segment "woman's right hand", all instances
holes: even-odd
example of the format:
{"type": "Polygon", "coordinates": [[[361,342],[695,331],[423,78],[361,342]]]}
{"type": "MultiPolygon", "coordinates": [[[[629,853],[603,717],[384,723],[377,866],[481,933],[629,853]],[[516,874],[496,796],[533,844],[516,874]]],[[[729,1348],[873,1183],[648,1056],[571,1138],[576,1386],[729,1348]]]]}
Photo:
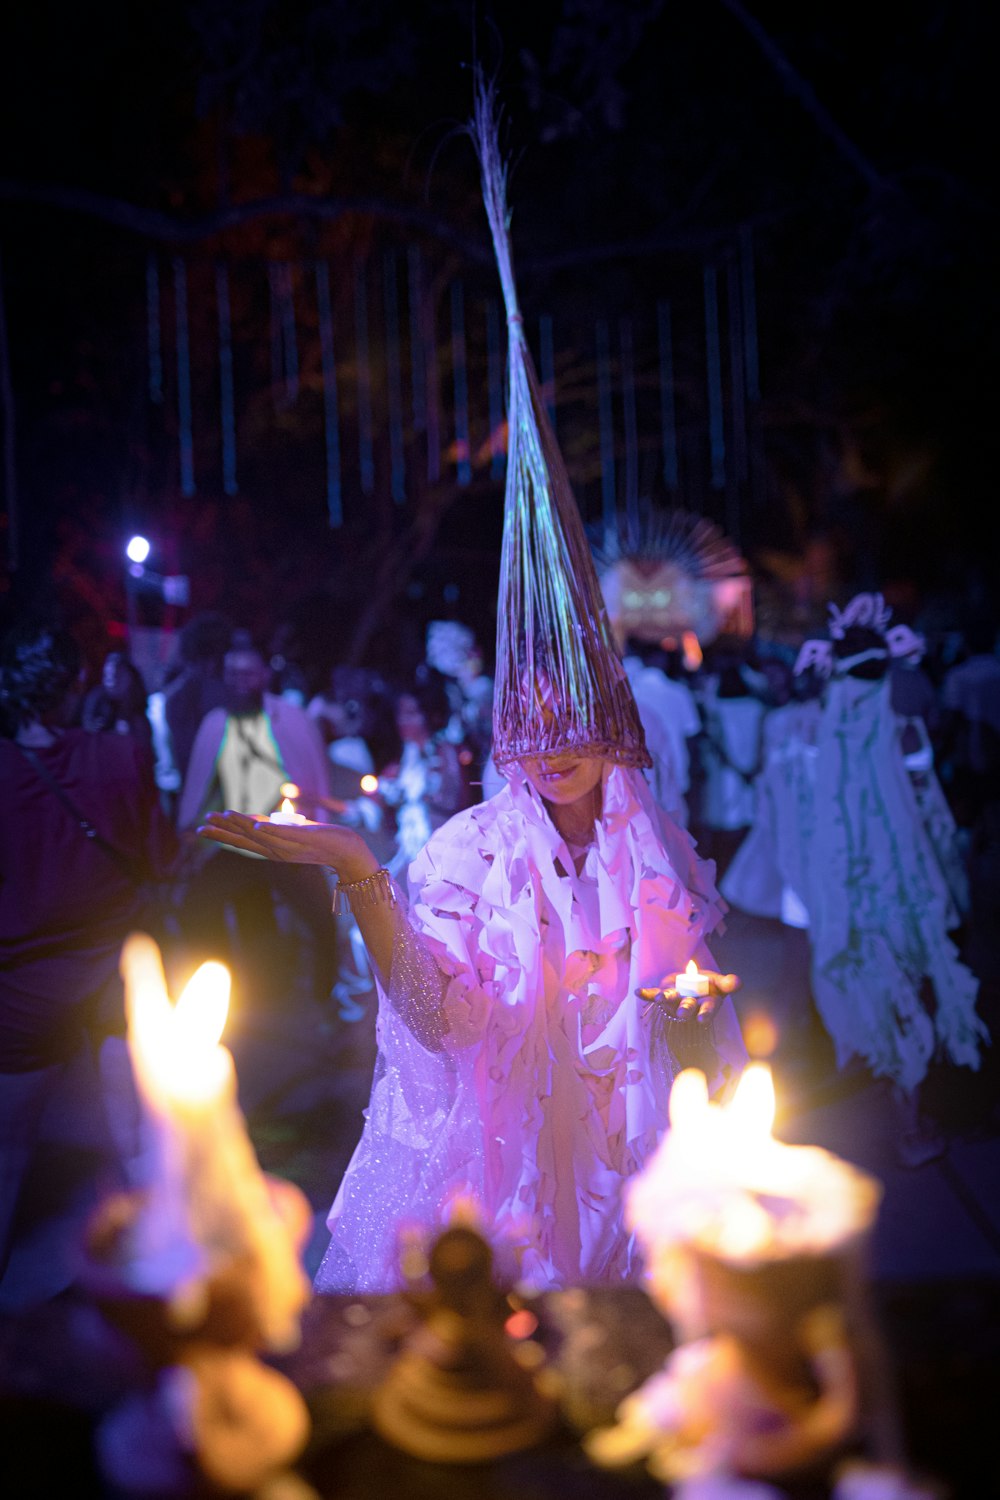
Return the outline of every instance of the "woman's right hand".
{"type": "Polygon", "coordinates": [[[344,883],[363,879],[379,870],[379,863],[357,830],[333,824],[310,822],[291,824],[273,824],[266,815],[249,815],[231,811],[209,813],[206,822],[197,828],[198,835],[214,842],[260,855],[271,860],[320,865],[332,868],[344,883]]]}

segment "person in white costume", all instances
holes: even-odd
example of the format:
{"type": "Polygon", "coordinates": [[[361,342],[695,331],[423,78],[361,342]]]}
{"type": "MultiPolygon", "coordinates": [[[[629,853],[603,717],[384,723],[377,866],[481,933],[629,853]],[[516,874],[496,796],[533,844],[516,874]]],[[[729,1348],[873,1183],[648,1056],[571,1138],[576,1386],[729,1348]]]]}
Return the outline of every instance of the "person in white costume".
{"type": "Polygon", "coordinates": [[[722,913],[708,867],[697,861],[690,839],[659,812],[640,771],[573,752],[525,758],[496,797],[453,817],[432,838],[410,869],[408,902],[354,831],[326,825],[277,826],[237,814],[212,815],[205,836],[267,856],[334,866],[349,897],[379,979],[379,1056],[364,1132],[330,1214],[331,1244],[316,1281],[321,1290],[385,1291],[398,1284],[397,1235],[400,1219],[433,1228],[453,1200],[472,1197],[492,1231],[516,1254],[520,1277],[536,1287],[628,1281],[640,1273],[634,1244],[621,1223],[620,1188],[646,1161],[666,1126],[669,1090],[678,1065],[654,1001],[692,1018],[677,1024],[704,1030],[712,1085],[717,1092],[738,1075],[746,1056],[731,999],[736,978],[717,974],[705,940],[722,913]],[[710,979],[705,999],[679,1001],[671,980],[691,958],[710,979]]]}
{"type": "Polygon", "coordinates": [[[890,656],[919,652],[923,644],[906,626],[889,627],[890,614],[880,595],[858,595],[842,612],[832,609],[831,641],[805,643],[796,670],[811,666],[830,674],[817,742],[814,824],[809,847],[807,904],[810,925],[812,988],[817,1008],[834,1044],[839,1067],[855,1056],[892,1085],[900,1116],[900,1158],[910,1166],[939,1152],[943,1144],[920,1116],[919,1091],[935,1055],[951,1064],[976,1069],[988,1033],[975,1008],[979,981],[960,960],[949,934],[959,921],[952,895],[924,823],[901,746],[901,722],[891,710],[887,669],[890,656]]]}
{"type": "Polygon", "coordinates": [[[702,725],[693,694],[685,684],[674,680],[657,667],[645,664],[634,642],[629,645],[623,664],[635,697],[652,762],[647,777],[656,801],[678,826],[688,827],[687,793],[690,787],[690,757],[688,741],[700,732],[702,725]]]}
{"type": "Polygon", "coordinates": [[[822,709],[818,696],[804,695],[771,709],[764,720],[762,766],[754,785],[754,821],[720,882],[720,890],[730,905],[754,916],[779,920],[788,926],[803,929],[809,925],[805,902],[808,843],[814,822],[816,748],[822,709]]]}
{"type": "Polygon", "coordinates": [[[330,1212],[331,1243],[315,1282],[323,1290],[382,1291],[399,1284],[397,1237],[404,1222],[433,1234],[456,1199],[475,1201],[484,1226],[527,1283],[538,1288],[631,1281],[641,1271],[635,1242],[623,1223],[621,1187],[644,1164],[668,1124],[667,1101],[680,1054],[698,1053],[715,1092],[734,1082],[746,1058],[731,997],[737,977],[717,973],[704,940],[722,916],[710,869],[697,860],[691,840],[657,809],[641,771],[649,762],[634,699],[610,635],[594,565],[527,349],[509,263],[505,177],[497,151],[490,95],[479,95],[476,126],[486,200],[505,292],[509,333],[508,454],[493,713],[493,756],[508,785],[493,798],[457,814],[434,833],[410,867],[405,895],[355,831],[223,815],[211,818],[205,836],[268,856],[331,865],[359,923],[379,980],[378,1059],[363,1133],[330,1212]],[[680,996],[676,976],[692,958],[705,973],[703,995],[680,996]]]}

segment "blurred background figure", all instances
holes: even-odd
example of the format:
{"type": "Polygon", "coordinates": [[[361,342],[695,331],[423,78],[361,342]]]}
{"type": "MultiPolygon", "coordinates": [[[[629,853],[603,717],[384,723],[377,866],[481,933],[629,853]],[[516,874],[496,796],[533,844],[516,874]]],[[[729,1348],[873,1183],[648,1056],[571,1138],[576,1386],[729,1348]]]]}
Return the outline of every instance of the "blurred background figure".
{"type": "Polygon", "coordinates": [[[778,920],[796,929],[808,928],[808,911],[805,903],[808,840],[815,817],[815,767],[820,720],[822,680],[810,672],[794,678],[789,666],[780,675],[773,667],[769,674],[772,705],[763,722],[761,768],[754,782],[754,815],[752,824],[720,882],[720,889],[731,905],[754,916],[778,920]]]}
{"type": "MultiPolygon", "coordinates": [[[[328,689],[310,699],[307,710],[326,742],[332,798],[329,821],[361,829],[382,862],[390,858],[394,847],[394,819],[388,818],[376,788],[374,745],[384,743],[386,731],[379,721],[387,715],[388,694],[382,678],[367,669],[338,665],[331,671],[328,689]]],[[[341,1022],[361,1022],[371,1011],[375,995],[375,982],[357,923],[349,909],[336,914],[337,970],[331,993],[341,1022]]],[[[357,1039],[352,1037],[351,1060],[357,1061],[357,1039]]],[[[367,1040],[374,1046],[374,1031],[367,1040]]]]}
{"type": "MultiPolygon", "coordinates": [[[[653,765],[645,774],[658,804],[678,826],[687,827],[689,819],[687,796],[690,786],[690,758],[688,742],[702,730],[701,720],[692,691],[678,675],[669,675],[662,664],[668,656],[660,649],[630,637],[622,660],[635,698],[653,765]]],[[[680,672],[678,653],[672,652],[674,672],[680,672]]]]}
{"type": "Polygon", "coordinates": [[[224,704],[223,662],[232,632],[231,623],[219,612],[205,612],[193,617],[178,633],[178,658],[175,670],[163,687],[150,695],[147,708],[152,731],[156,781],[168,809],[174,814],[196,735],[205,715],[224,704]]]}
{"type": "Polygon", "coordinates": [[[296,996],[314,1021],[322,1022],[335,971],[335,941],[327,882],[320,870],[266,863],[251,856],[228,860],[193,838],[193,830],[209,811],[227,809],[268,815],[282,806],[284,784],[296,785],[296,809],[323,822],[329,818],[329,764],[315,720],[298,704],[267,691],[271,669],[249,632],[234,630],[223,663],[224,705],[209,710],[196,734],[180,798],[177,826],[189,839],[181,906],[182,929],[200,956],[224,956],[226,952],[251,992],[296,996]]]}
{"type": "Polygon", "coordinates": [[[303,708],[309,699],[309,685],[308,674],[302,660],[303,653],[296,626],[293,621],[282,621],[275,629],[271,638],[268,656],[270,672],[268,687],[272,694],[282,697],[303,708]]]}
{"type": "Polygon", "coordinates": [[[448,738],[467,752],[470,784],[481,784],[483,768],[489,754],[492,726],[493,680],[483,669],[483,656],[472,629],[457,621],[432,621],[427,629],[426,664],[445,678],[451,710],[447,731],[448,738]]]}
{"type": "Polygon", "coordinates": [[[375,697],[386,694],[381,680],[365,669],[339,665],[332,669],[326,689],[312,697],[307,706],[307,711],[320,730],[333,771],[332,789],[334,796],[357,794],[357,777],[375,773],[376,763],[371,743],[375,720],[375,697]],[[341,767],[354,778],[339,787],[336,773],[341,767]]]}
{"type": "Polygon", "coordinates": [[[118,965],[121,944],[131,929],[153,925],[147,894],[170,871],[176,850],[175,836],[159,804],[149,753],[134,734],[73,727],[83,686],[80,654],[73,638],[45,624],[16,627],[0,650],[0,777],[4,790],[4,814],[0,824],[0,1306],[9,1307],[53,1295],[73,1280],[71,1232],[43,1251],[32,1250],[28,1223],[18,1223],[19,1208],[28,1212],[33,1194],[60,1201],[79,1229],[100,1184],[117,1176],[118,1164],[138,1160],[137,1117],[124,1036],[124,1000],[118,965]],[[73,1117],[57,1159],[44,1159],[46,1116],[52,1107],[73,1117]]]}
{"type": "Polygon", "coordinates": [[[460,750],[447,735],[452,709],[444,676],[425,664],[418,669],[415,685],[396,694],[396,723],[401,748],[398,762],[387,767],[379,776],[379,792],[384,802],[395,810],[395,851],[387,864],[391,872],[400,877],[434,831],[458,811],[470,805],[471,800],[467,774],[460,757],[460,750]]]}
{"type": "Polygon", "coordinates": [[[152,731],[147,712],[147,694],[145,682],[139,670],[122,651],[111,651],[104,661],[100,682],[88,691],[83,704],[81,722],[85,730],[134,735],[145,751],[152,753],[152,731]]]}
{"type": "Polygon", "coordinates": [[[715,648],[703,679],[699,700],[704,731],[698,742],[701,765],[700,805],[698,811],[698,840],[701,854],[714,859],[721,877],[754,820],[755,800],[754,782],[761,765],[763,726],[767,707],[752,684],[743,652],[737,647],[721,644],[715,648]]]}
{"type": "Polygon", "coordinates": [[[902,1165],[915,1166],[942,1153],[947,1142],[922,1108],[921,1090],[933,1061],[977,1070],[987,1031],[976,1010],[978,979],[962,961],[952,937],[961,918],[923,821],[902,748],[901,722],[892,711],[888,676],[890,655],[914,654],[920,643],[903,626],[891,632],[881,596],[859,595],[831,622],[832,643],[806,643],[826,650],[830,676],[817,740],[815,810],[807,861],[812,990],[818,1011],[834,1044],[840,1068],[854,1056],[890,1085],[898,1116],[897,1156],[902,1165]]]}
{"type": "Polygon", "coordinates": [[[941,754],[949,769],[949,797],[957,820],[962,829],[973,830],[989,806],[1000,801],[1000,657],[997,653],[997,627],[993,619],[976,618],[965,628],[965,658],[947,671],[942,684],[943,725],[941,754]]]}

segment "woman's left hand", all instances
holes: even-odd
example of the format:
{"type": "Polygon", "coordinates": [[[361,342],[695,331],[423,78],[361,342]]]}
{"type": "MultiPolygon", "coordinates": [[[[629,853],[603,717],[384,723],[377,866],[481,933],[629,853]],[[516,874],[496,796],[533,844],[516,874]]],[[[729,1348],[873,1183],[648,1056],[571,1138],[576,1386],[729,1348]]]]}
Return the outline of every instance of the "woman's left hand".
{"type": "Polygon", "coordinates": [[[666,976],[659,986],[637,989],[636,996],[650,1004],[660,1005],[671,1019],[694,1019],[700,1023],[707,1023],[714,1015],[722,1000],[740,987],[742,980],[735,974],[724,974],[700,968],[698,976],[709,981],[709,991],[706,996],[680,997],[675,984],[680,975],[666,976]]]}

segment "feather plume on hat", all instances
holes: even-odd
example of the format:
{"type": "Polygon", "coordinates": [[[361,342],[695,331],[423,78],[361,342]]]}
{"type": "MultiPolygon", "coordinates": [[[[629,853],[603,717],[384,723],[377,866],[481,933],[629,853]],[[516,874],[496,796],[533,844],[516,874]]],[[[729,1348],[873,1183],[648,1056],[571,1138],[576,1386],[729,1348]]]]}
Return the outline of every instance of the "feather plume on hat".
{"type": "Polygon", "coordinates": [[[508,456],[498,604],[492,754],[499,770],[521,758],[559,751],[609,760],[640,768],[651,765],[635,701],[613,640],[591,552],[557,440],[545,410],[534,365],[526,343],[513,274],[506,195],[507,169],[499,148],[495,92],[479,78],[471,131],[480,161],[483,194],[505,301],[508,331],[508,456]]]}

